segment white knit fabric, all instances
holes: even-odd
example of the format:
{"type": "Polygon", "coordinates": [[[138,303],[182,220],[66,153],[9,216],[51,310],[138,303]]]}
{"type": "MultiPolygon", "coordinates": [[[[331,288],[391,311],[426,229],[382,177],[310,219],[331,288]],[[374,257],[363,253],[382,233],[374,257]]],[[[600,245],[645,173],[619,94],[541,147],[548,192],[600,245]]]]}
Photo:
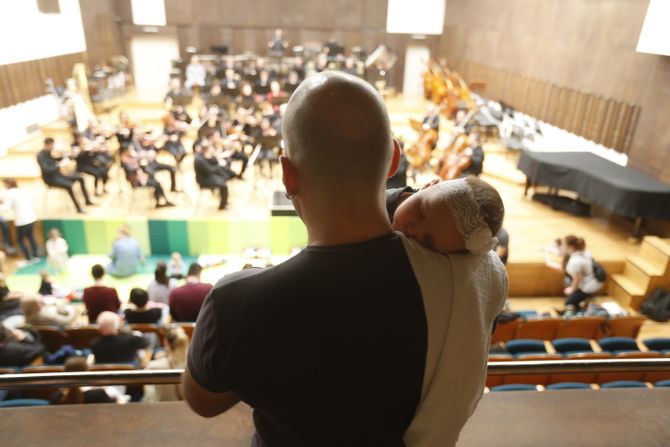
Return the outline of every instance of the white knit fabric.
{"type": "Polygon", "coordinates": [[[483,393],[491,331],[494,319],[502,309],[508,290],[508,280],[504,266],[495,254],[491,251],[478,255],[442,255],[424,248],[414,241],[401,236],[422,292],[428,328],[428,345],[421,399],[414,417],[404,437],[407,447],[454,446],[462,428],[475,409],[483,393]]]}
{"type": "Polygon", "coordinates": [[[465,179],[460,179],[440,182],[436,186],[443,194],[445,203],[450,210],[455,221],[458,230],[462,236],[467,250],[473,254],[480,254],[490,251],[497,243],[481,212],[472,190],[465,179]]]}

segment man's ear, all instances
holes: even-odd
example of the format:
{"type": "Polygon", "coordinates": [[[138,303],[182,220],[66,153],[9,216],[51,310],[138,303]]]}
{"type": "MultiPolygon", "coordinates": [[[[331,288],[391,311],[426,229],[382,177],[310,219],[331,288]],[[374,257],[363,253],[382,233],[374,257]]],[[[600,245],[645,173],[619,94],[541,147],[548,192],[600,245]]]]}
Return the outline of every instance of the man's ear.
{"type": "Polygon", "coordinates": [[[401,151],[399,143],[393,138],[393,153],[391,166],[387,175],[387,179],[393,177],[396,173],[398,169],[400,160],[400,151],[401,151]]]}
{"type": "Polygon", "coordinates": [[[282,169],[282,182],[286,190],[287,195],[291,197],[296,195],[298,191],[297,173],[294,165],[286,156],[282,155],[280,157],[280,161],[282,169]]]}

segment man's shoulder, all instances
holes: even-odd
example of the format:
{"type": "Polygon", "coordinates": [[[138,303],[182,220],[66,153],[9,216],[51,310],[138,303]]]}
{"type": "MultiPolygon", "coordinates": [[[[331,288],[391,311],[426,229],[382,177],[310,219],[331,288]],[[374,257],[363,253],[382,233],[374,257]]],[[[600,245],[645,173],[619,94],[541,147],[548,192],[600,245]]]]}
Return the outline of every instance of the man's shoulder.
{"type": "Polygon", "coordinates": [[[243,291],[245,295],[253,295],[255,291],[263,289],[267,272],[271,269],[251,268],[229,274],[218,280],[211,290],[211,298],[217,300],[231,297],[239,297],[243,291]]]}

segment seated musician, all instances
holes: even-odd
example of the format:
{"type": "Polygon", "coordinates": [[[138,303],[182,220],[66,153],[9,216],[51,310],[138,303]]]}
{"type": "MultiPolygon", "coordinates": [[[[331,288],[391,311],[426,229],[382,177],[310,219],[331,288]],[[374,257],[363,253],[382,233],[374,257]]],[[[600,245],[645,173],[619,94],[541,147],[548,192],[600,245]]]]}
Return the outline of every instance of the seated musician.
{"type": "Polygon", "coordinates": [[[268,55],[275,57],[281,57],[284,55],[284,51],[288,48],[288,42],[284,38],[282,29],[277,28],[274,32],[274,37],[268,43],[268,55]]]}
{"type": "Polygon", "coordinates": [[[135,125],[129,118],[126,112],[120,110],[119,115],[119,122],[118,129],[116,133],[116,137],[120,148],[124,148],[132,144],[133,138],[133,133],[135,125]]]}
{"type": "Polygon", "coordinates": [[[259,165],[260,165],[262,171],[263,167],[262,162],[265,162],[269,170],[269,177],[272,177],[272,171],[274,166],[278,160],[278,156],[276,152],[279,142],[278,133],[276,129],[272,127],[269,119],[265,118],[260,122],[260,129],[261,135],[259,139],[261,146],[261,150],[258,156],[259,165]]]}
{"type": "Polygon", "coordinates": [[[257,109],[258,105],[254,93],[252,85],[248,83],[243,83],[241,87],[241,93],[238,99],[238,113],[247,114],[254,113],[257,109]]]}
{"type": "Polygon", "coordinates": [[[352,57],[351,56],[346,58],[344,67],[343,67],[342,71],[348,74],[355,76],[359,76],[358,70],[356,66],[356,60],[352,57]]]}
{"type": "Polygon", "coordinates": [[[172,113],[165,116],[163,133],[165,141],[163,148],[171,154],[174,158],[178,167],[186,155],[186,150],[183,144],[182,139],[183,135],[188,129],[188,124],[182,121],[178,121],[172,113]]]}
{"type": "Polygon", "coordinates": [[[248,164],[249,158],[244,152],[245,143],[248,141],[243,138],[239,138],[239,135],[234,134],[228,137],[226,132],[222,134],[217,131],[211,131],[203,138],[198,140],[194,145],[195,149],[209,146],[213,147],[215,152],[220,160],[226,160],[223,164],[222,169],[228,178],[241,178],[248,164]],[[239,173],[235,173],[229,166],[235,160],[242,161],[242,166],[239,173]]]}
{"type": "Polygon", "coordinates": [[[188,95],[186,93],[181,87],[181,81],[177,78],[171,78],[169,84],[169,90],[164,99],[164,103],[169,107],[176,103],[177,104],[182,103],[184,97],[188,95]]]}
{"type": "Polygon", "coordinates": [[[266,96],[270,91],[270,75],[267,70],[263,70],[259,72],[258,79],[255,84],[254,88],[256,95],[266,96]]]}
{"type": "Polygon", "coordinates": [[[282,90],[280,82],[275,79],[270,82],[270,90],[266,98],[267,101],[270,105],[274,114],[277,114],[282,103],[286,102],[287,98],[286,93],[282,90]]]}
{"type": "Polygon", "coordinates": [[[426,130],[431,129],[439,132],[440,124],[440,120],[439,113],[433,113],[436,111],[432,108],[435,106],[431,106],[429,110],[427,115],[423,118],[422,123],[424,129],[426,130]]]}
{"type": "Polygon", "coordinates": [[[290,95],[296,90],[301,81],[298,71],[294,70],[291,70],[288,75],[287,79],[284,82],[284,91],[290,95]]]}
{"type": "Polygon", "coordinates": [[[225,108],[229,102],[229,98],[222,93],[222,89],[220,83],[214,83],[211,88],[209,94],[206,99],[206,104],[209,108],[211,106],[216,106],[220,108],[225,108]]]}
{"type": "Polygon", "coordinates": [[[185,123],[185,124],[189,125],[193,122],[191,117],[187,112],[184,106],[182,105],[177,105],[176,107],[171,110],[171,112],[175,119],[179,122],[185,123]]]}
{"type": "Polygon", "coordinates": [[[240,86],[239,77],[233,68],[227,68],[225,71],[225,77],[221,82],[223,92],[227,97],[233,98],[237,97],[240,93],[240,86]]]}
{"type": "Polygon", "coordinates": [[[231,177],[232,171],[226,167],[224,163],[219,162],[215,155],[215,147],[207,137],[198,147],[195,153],[194,160],[194,166],[196,181],[201,188],[215,188],[219,190],[220,194],[220,200],[219,209],[225,209],[228,201],[228,189],[227,182],[231,177]]]}
{"type": "Polygon", "coordinates": [[[140,187],[153,187],[154,191],[154,195],[156,202],[156,208],[174,206],[166,197],[162,186],[155,178],[153,174],[149,174],[143,170],[140,164],[140,159],[137,153],[133,147],[129,146],[120,150],[120,157],[121,165],[125,172],[126,178],[133,188],[140,187]]]}
{"type": "Polygon", "coordinates": [[[204,65],[200,61],[198,55],[193,55],[190,62],[186,68],[185,75],[186,81],[185,79],[184,85],[187,89],[192,90],[198,90],[204,86],[206,79],[207,75],[207,71],[204,65]]]}
{"type": "Polygon", "coordinates": [[[141,137],[137,149],[137,154],[140,160],[140,166],[144,172],[153,177],[158,171],[168,171],[171,179],[171,192],[178,192],[176,185],[176,170],[174,166],[168,165],[157,161],[157,155],[158,151],[150,134],[145,132],[141,137]]]}
{"type": "Polygon", "coordinates": [[[463,176],[471,175],[478,176],[483,172],[483,164],[485,155],[480,140],[480,134],[473,132],[468,135],[468,146],[464,151],[465,156],[469,157],[469,166],[462,171],[463,176]]]}
{"type": "Polygon", "coordinates": [[[198,139],[204,138],[208,133],[213,132],[218,132],[222,135],[226,135],[223,130],[221,122],[221,118],[219,117],[218,108],[214,107],[210,107],[205,115],[205,119],[203,123],[198,130],[197,135],[198,139]]]}
{"type": "Polygon", "coordinates": [[[72,145],[73,153],[75,154],[76,168],[76,172],[88,174],[94,177],[94,195],[100,196],[107,192],[106,186],[109,179],[109,171],[113,162],[113,156],[109,151],[105,143],[104,138],[99,136],[93,141],[89,141],[81,134],[75,134],[75,141],[72,145]],[[100,182],[102,185],[102,191],[98,190],[100,182]]]}
{"type": "Polygon", "coordinates": [[[44,148],[37,154],[37,161],[39,165],[44,182],[48,186],[67,190],[73,202],[78,213],[84,213],[83,209],[79,204],[73,190],[74,183],[79,183],[86,205],[94,205],[89,197],[83,177],[78,173],[63,174],[60,170],[70,163],[67,158],[61,158],[56,156],[54,149],[54,139],[48,136],[44,141],[44,148]]]}

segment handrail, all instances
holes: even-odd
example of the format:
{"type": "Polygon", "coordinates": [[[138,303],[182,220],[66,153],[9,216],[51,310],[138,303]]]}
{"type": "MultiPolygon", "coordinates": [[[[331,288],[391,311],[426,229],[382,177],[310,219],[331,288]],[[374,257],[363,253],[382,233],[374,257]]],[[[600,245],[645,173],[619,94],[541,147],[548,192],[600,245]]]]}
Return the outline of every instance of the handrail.
{"type": "MultiPolygon", "coordinates": [[[[179,383],[183,369],[165,370],[103,371],[48,373],[0,374],[0,389],[11,389],[53,387],[133,385],[144,384],[175,384],[179,383]]],[[[670,371],[670,357],[646,359],[609,359],[587,360],[510,361],[488,362],[488,374],[496,375],[572,373],[641,372],[655,372],[670,371]]]]}

